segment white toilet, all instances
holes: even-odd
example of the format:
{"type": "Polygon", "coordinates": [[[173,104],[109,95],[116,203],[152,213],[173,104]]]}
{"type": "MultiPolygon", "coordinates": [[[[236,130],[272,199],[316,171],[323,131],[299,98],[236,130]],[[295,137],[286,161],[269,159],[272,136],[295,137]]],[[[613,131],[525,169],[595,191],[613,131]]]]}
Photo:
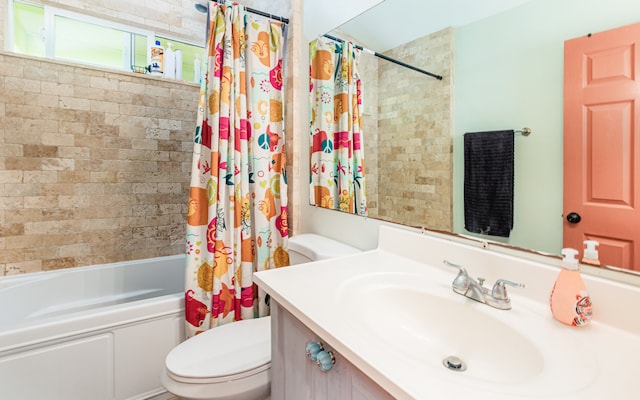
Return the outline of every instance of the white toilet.
{"type": "MultiPolygon", "coordinates": [[[[175,347],[166,357],[165,370],[161,377],[164,387],[171,393],[185,400],[265,400],[270,398],[271,360],[270,317],[235,322],[211,329],[187,340],[175,347]],[[226,343],[224,349],[217,343],[226,343]]],[[[289,261],[293,265],[356,253],[360,250],[316,234],[300,234],[288,238],[289,261]]]]}

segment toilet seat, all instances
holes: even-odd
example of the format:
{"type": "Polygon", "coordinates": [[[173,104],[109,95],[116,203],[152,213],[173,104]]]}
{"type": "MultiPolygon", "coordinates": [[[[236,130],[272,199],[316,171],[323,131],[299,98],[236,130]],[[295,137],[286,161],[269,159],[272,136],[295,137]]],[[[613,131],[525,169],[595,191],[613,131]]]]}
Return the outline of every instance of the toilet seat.
{"type": "Polygon", "coordinates": [[[178,382],[188,384],[212,384],[230,382],[228,381],[243,379],[250,377],[254,375],[262,373],[269,370],[271,366],[271,363],[269,363],[249,371],[245,371],[241,373],[233,375],[219,376],[202,378],[198,378],[188,377],[177,375],[173,373],[167,369],[167,375],[172,379],[178,382]]]}
{"type": "Polygon", "coordinates": [[[302,233],[290,237],[288,241],[288,250],[291,252],[296,252],[306,257],[311,261],[315,261],[333,258],[340,256],[349,255],[361,252],[361,250],[348,245],[314,233],[302,233]]]}
{"type": "Polygon", "coordinates": [[[196,384],[222,383],[249,377],[269,370],[271,363],[270,316],[231,323],[214,328],[186,340],[170,351],[166,358],[166,365],[167,375],[172,379],[178,382],[196,384]]]}

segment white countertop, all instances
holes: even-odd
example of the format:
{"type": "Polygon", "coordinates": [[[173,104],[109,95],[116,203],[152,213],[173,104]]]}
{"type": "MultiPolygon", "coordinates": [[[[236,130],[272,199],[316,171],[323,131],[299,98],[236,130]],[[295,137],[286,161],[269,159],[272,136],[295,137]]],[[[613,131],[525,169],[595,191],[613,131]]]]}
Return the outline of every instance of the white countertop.
{"type": "MultiPolygon", "coordinates": [[[[311,329],[326,343],[398,399],[425,399],[430,398],[473,399],[576,399],[631,398],[635,390],[634,384],[640,374],[640,325],[637,314],[627,309],[627,326],[617,326],[613,322],[625,319],[617,315],[604,317],[612,306],[606,302],[599,313],[594,311],[594,320],[590,326],[579,328],[566,326],[552,319],[547,302],[557,269],[459,244],[399,229],[382,227],[379,249],[343,257],[257,273],[254,280],[278,303],[311,329]],[[513,375],[514,379],[497,376],[487,379],[462,372],[449,371],[442,366],[442,356],[432,357],[433,352],[423,352],[419,345],[413,354],[403,343],[394,343],[394,338],[403,341],[402,320],[385,315],[390,309],[377,305],[367,309],[366,304],[355,307],[345,303],[364,276],[373,281],[390,277],[401,277],[419,287],[425,287],[455,306],[468,307],[479,322],[469,322],[469,332],[483,328],[475,325],[487,318],[506,324],[504,332],[494,332],[498,343],[507,329],[533,343],[546,343],[540,352],[540,371],[526,376],[513,375]],[[454,293],[450,284],[458,271],[442,266],[443,258],[466,266],[472,277],[485,276],[488,283],[500,278],[525,282],[527,288],[510,290],[513,310],[497,310],[454,293]],[[370,323],[378,317],[375,313],[383,308],[376,326],[370,323]],[[564,351],[577,357],[559,357],[564,351]],[[580,354],[565,349],[573,346],[580,354]]],[[[586,278],[587,289],[596,288],[592,296],[595,310],[608,289],[616,293],[623,289],[637,307],[640,296],[638,288],[623,286],[603,281],[586,278]]],[[[510,360],[511,354],[496,354],[496,359],[510,360]]],[[[443,354],[457,347],[453,342],[443,354]]]]}

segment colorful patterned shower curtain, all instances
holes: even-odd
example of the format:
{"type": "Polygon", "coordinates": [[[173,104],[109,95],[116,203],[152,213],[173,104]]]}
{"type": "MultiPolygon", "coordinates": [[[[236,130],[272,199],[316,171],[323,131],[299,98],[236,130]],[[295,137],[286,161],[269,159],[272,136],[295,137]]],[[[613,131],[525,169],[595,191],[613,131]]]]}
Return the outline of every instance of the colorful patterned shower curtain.
{"type": "Polygon", "coordinates": [[[254,285],[252,277],[254,272],[288,265],[287,240],[287,188],[285,170],[284,124],[283,57],[285,35],[282,23],[265,20],[258,22],[245,13],[244,7],[230,2],[225,5],[209,2],[210,18],[207,65],[201,87],[191,175],[187,230],[186,309],[186,330],[189,337],[215,326],[234,321],[268,315],[269,309],[263,292],[254,285]]]}
{"type": "Polygon", "coordinates": [[[364,161],[362,141],[362,83],[360,79],[357,66],[361,51],[350,42],[340,43],[321,37],[310,43],[310,66],[311,165],[310,202],[315,205],[361,215],[367,215],[365,188],[364,161]]]}

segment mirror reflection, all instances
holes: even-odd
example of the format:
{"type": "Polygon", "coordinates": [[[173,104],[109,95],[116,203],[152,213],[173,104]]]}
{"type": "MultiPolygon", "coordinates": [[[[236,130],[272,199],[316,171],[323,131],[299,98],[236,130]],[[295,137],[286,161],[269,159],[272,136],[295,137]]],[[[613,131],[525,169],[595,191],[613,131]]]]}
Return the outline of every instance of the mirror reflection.
{"type": "Polygon", "coordinates": [[[418,7],[437,7],[437,1],[415,2],[408,13],[389,12],[407,7],[396,0],[388,0],[329,33],[443,76],[443,81],[428,78],[410,70],[365,54],[360,59],[359,70],[363,83],[363,107],[362,120],[365,180],[368,216],[402,224],[471,235],[464,227],[463,136],[466,132],[532,129],[531,136],[516,135],[514,139],[514,225],[508,238],[472,235],[518,247],[559,255],[563,244],[563,228],[566,223],[563,206],[563,136],[564,41],[637,22],[631,17],[640,13],[640,5],[628,0],[615,0],[605,5],[595,0],[554,2],[547,0],[526,1],[492,15],[475,20],[439,19],[440,26],[429,25],[429,14],[438,14],[418,7]],[[385,30],[369,28],[373,26],[385,26],[385,30]]]}
{"type": "MultiPolygon", "coordinates": [[[[403,61],[418,65],[433,65],[443,76],[442,81],[413,71],[398,73],[403,67],[367,54],[359,56],[356,74],[364,86],[359,101],[361,111],[356,107],[351,107],[356,113],[356,121],[361,120],[365,138],[361,144],[364,149],[365,161],[362,166],[366,175],[364,186],[366,190],[366,211],[368,216],[409,225],[430,221],[430,226],[436,229],[452,230],[451,186],[452,169],[450,123],[451,94],[449,88],[452,52],[451,43],[451,29],[414,41],[412,47],[401,47],[385,54],[391,57],[411,53],[413,57],[404,57],[403,61]],[[441,49],[437,53],[427,51],[431,46],[441,49]]],[[[311,44],[312,80],[316,85],[318,95],[312,97],[312,106],[317,103],[319,112],[312,112],[312,160],[311,164],[312,182],[312,204],[347,211],[343,200],[331,202],[330,198],[340,197],[341,191],[334,190],[332,195],[330,189],[338,184],[341,171],[338,167],[353,165],[340,160],[331,168],[333,159],[339,158],[340,141],[334,140],[334,152],[328,149],[327,131],[342,132],[358,127],[359,123],[344,124],[344,129],[336,128],[335,116],[340,115],[335,101],[328,104],[328,110],[323,110],[321,101],[313,101],[325,95],[328,99],[336,99],[319,78],[321,66],[328,63],[320,60],[323,50],[318,50],[318,42],[331,49],[347,46],[327,38],[320,38],[311,44]],[[321,115],[334,115],[328,121],[321,115]],[[321,178],[323,170],[328,177],[321,178]]],[[[358,187],[358,167],[351,167],[356,174],[354,181],[358,187]]],[[[354,144],[358,147],[360,132],[355,132],[354,144]]],[[[348,35],[341,33],[342,38],[351,40],[348,35]]],[[[365,215],[361,209],[358,214],[365,215]]]]}

